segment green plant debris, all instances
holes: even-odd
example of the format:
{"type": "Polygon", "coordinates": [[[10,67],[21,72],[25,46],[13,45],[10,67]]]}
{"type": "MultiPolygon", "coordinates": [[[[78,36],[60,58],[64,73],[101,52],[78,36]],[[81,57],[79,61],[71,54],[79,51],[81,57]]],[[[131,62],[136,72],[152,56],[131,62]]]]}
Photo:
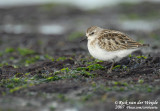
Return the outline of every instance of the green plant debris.
{"type": "Polygon", "coordinates": [[[87,66],[87,67],[89,70],[90,71],[98,70],[99,69],[100,70],[105,68],[101,65],[99,64],[94,64],[92,65],[87,66]]]}
{"type": "Polygon", "coordinates": [[[11,60],[12,60],[16,59],[13,57],[8,58],[11,60]]]}
{"type": "Polygon", "coordinates": [[[64,79],[67,78],[78,78],[80,74],[76,73],[75,74],[73,70],[70,75],[69,73],[67,76],[63,77],[64,79]]]}
{"type": "Polygon", "coordinates": [[[95,59],[96,64],[98,62],[104,62],[101,60],[95,59]]]}
{"type": "Polygon", "coordinates": [[[43,56],[46,57],[44,58],[54,61],[54,58],[51,56],[47,54],[43,56]]]}
{"type": "Polygon", "coordinates": [[[64,78],[62,77],[57,76],[54,76],[46,78],[46,81],[54,81],[59,80],[64,78]]]}
{"type": "Polygon", "coordinates": [[[30,73],[26,73],[23,75],[27,76],[31,74],[30,73]]]}
{"type": "Polygon", "coordinates": [[[17,49],[20,54],[20,55],[24,56],[28,55],[35,54],[35,51],[30,49],[24,48],[19,48],[17,49]]]}
{"type": "Polygon", "coordinates": [[[113,67],[112,70],[116,69],[121,67],[121,65],[117,65],[113,67]]]}
{"type": "Polygon", "coordinates": [[[91,57],[87,59],[86,60],[84,59],[84,61],[87,61],[89,59],[93,61],[86,62],[86,64],[88,64],[88,65],[99,64],[100,63],[103,62],[102,60],[94,59],[93,57],[91,57]],[[93,60],[92,60],[93,59],[93,60]]]}
{"type": "Polygon", "coordinates": [[[81,71],[84,70],[84,71],[88,68],[84,67],[80,67],[76,68],[77,71],[81,71]]]}
{"type": "Polygon", "coordinates": [[[145,43],[144,40],[138,40],[139,43],[144,44],[145,43]]]}
{"type": "Polygon", "coordinates": [[[63,61],[69,58],[65,57],[60,57],[55,60],[57,61],[63,61]]]}
{"type": "Polygon", "coordinates": [[[29,66],[27,65],[32,64],[39,60],[40,60],[40,56],[36,55],[36,56],[29,58],[25,60],[25,66],[29,66]]]}
{"type": "Polygon", "coordinates": [[[30,78],[24,78],[26,77],[21,78],[15,77],[14,75],[14,77],[7,79],[2,79],[0,82],[0,87],[3,87],[9,90],[5,90],[8,91],[3,93],[12,93],[19,90],[23,88],[25,88],[29,86],[32,86],[37,83],[33,81],[32,82],[30,78]]]}
{"type": "Polygon", "coordinates": [[[147,57],[142,55],[143,56],[136,56],[136,58],[141,59],[147,59],[147,57]]]}
{"type": "Polygon", "coordinates": [[[71,70],[68,68],[68,67],[66,68],[64,68],[59,71],[67,73],[71,70]]]}
{"type": "Polygon", "coordinates": [[[117,82],[113,82],[114,85],[119,86],[128,86],[128,83],[124,82],[119,82],[115,81],[117,82]]]}
{"type": "Polygon", "coordinates": [[[144,92],[148,92],[149,93],[155,91],[159,89],[159,87],[156,87],[145,84],[143,82],[139,84],[127,83],[128,82],[113,81],[111,85],[107,86],[109,85],[105,86],[102,86],[102,85],[98,87],[94,87],[98,90],[103,90],[107,92],[110,91],[126,91],[124,92],[131,91],[144,92]]]}
{"type": "MultiPolygon", "coordinates": [[[[43,55],[41,55],[30,49],[24,48],[15,48],[17,49],[11,48],[7,48],[4,50],[0,51],[0,55],[1,59],[0,67],[4,66],[5,65],[9,65],[7,64],[14,66],[16,68],[20,67],[21,66],[29,66],[30,64],[34,64],[36,62],[45,60],[49,60],[54,61],[55,59],[51,56],[47,54],[43,55]],[[6,57],[7,55],[7,59],[6,57]]],[[[60,57],[56,60],[58,61],[62,61],[68,59],[73,59],[70,57],[60,57]]]]}
{"type": "Polygon", "coordinates": [[[2,86],[10,89],[9,92],[11,93],[19,89],[20,89],[21,85],[25,82],[21,83],[20,84],[20,80],[16,78],[14,79],[7,80],[3,80],[0,82],[0,86],[2,86]]]}
{"type": "Polygon", "coordinates": [[[126,65],[122,65],[123,70],[124,69],[127,69],[127,66],[126,65]]]}
{"type": "Polygon", "coordinates": [[[105,89],[108,93],[108,91],[112,91],[112,88],[108,87],[105,87],[105,89]]]}
{"type": "Polygon", "coordinates": [[[61,73],[61,71],[57,70],[59,71],[55,71],[54,74],[56,75],[61,73]]]}
{"type": "Polygon", "coordinates": [[[150,86],[148,89],[147,87],[147,92],[152,92],[152,88],[150,86]]]}
{"type": "Polygon", "coordinates": [[[76,39],[84,36],[84,33],[80,32],[75,32],[71,33],[68,37],[69,42],[70,41],[74,41],[76,39]]]}
{"type": "Polygon", "coordinates": [[[84,96],[80,99],[83,101],[87,101],[94,95],[91,94],[89,94],[84,96]]]}
{"type": "Polygon", "coordinates": [[[145,82],[144,81],[143,79],[139,79],[138,82],[139,83],[141,84],[145,82]]]}
{"type": "Polygon", "coordinates": [[[4,63],[0,63],[0,67],[10,65],[6,62],[4,63]]]}
{"type": "Polygon", "coordinates": [[[93,74],[87,71],[82,70],[80,73],[82,75],[86,77],[89,77],[94,78],[96,74],[93,74]]]}
{"type": "Polygon", "coordinates": [[[130,54],[127,56],[130,57],[130,58],[135,56],[130,54]]]}
{"type": "Polygon", "coordinates": [[[12,93],[21,89],[27,87],[27,85],[23,85],[23,86],[14,87],[14,88],[9,90],[10,93],[12,93]]]}
{"type": "Polygon", "coordinates": [[[13,48],[6,48],[5,51],[7,53],[11,53],[15,51],[15,49],[13,48]]]}

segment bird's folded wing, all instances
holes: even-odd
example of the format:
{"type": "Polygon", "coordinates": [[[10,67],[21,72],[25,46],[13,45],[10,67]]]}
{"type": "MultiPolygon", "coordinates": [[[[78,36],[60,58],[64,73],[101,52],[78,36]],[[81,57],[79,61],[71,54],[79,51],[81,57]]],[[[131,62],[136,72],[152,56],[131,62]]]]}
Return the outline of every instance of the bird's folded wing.
{"type": "Polygon", "coordinates": [[[142,44],[141,44],[128,37],[127,35],[118,31],[110,30],[106,30],[102,31],[98,39],[99,39],[99,42],[98,43],[100,47],[108,51],[114,51],[128,49],[132,49],[136,48],[141,47],[144,45],[142,44]]]}

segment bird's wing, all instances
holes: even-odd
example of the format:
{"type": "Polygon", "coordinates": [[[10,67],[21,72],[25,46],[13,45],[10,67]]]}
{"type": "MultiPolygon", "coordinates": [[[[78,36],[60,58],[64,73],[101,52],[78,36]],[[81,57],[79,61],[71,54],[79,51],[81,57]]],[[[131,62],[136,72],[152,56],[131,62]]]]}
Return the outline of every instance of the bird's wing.
{"type": "Polygon", "coordinates": [[[114,51],[128,49],[132,49],[136,48],[141,47],[144,45],[142,44],[137,42],[130,38],[125,34],[121,32],[112,30],[103,30],[100,34],[99,39],[98,37],[99,41],[98,43],[100,47],[108,51],[114,51]]]}

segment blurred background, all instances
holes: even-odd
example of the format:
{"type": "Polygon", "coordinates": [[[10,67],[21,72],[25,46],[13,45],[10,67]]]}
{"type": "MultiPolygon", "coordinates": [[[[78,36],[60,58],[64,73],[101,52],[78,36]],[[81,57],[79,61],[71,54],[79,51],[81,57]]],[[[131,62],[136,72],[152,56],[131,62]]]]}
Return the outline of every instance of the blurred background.
{"type": "MultiPolygon", "coordinates": [[[[106,111],[109,107],[115,108],[114,104],[115,100],[122,100],[125,98],[133,100],[137,99],[144,100],[149,97],[153,99],[158,98],[160,90],[158,90],[160,82],[158,83],[159,78],[158,73],[160,72],[158,68],[159,59],[160,51],[160,0],[0,0],[0,80],[4,79],[0,84],[0,109],[12,109],[22,111],[28,110],[31,111],[39,110],[44,111],[55,111],[55,107],[59,111],[106,111]],[[144,59],[148,57],[140,56],[138,58],[144,58],[142,64],[138,61],[136,65],[132,68],[130,72],[124,72],[124,70],[118,69],[113,74],[107,75],[105,70],[96,70],[90,71],[83,67],[87,67],[93,63],[97,65],[97,60],[94,59],[89,55],[87,47],[87,41],[79,42],[86,37],[85,36],[87,28],[94,25],[108,29],[117,30],[125,33],[135,40],[142,43],[149,43],[150,47],[142,50],[143,52],[138,53],[139,55],[144,54],[144,55],[159,56],[155,58],[144,59]],[[72,75],[68,74],[67,69],[73,71],[72,75]],[[147,61],[154,63],[149,66],[146,65],[147,61]],[[155,88],[157,92],[153,93],[149,93],[155,88]],[[131,85],[134,89],[130,90],[130,81],[132,82],[131,85]],[[146,66],[143,71],[141,65],[146,66]],[[95,78],[91,78],[96,74],[97,74],[95,78]],[[57,75],[58,70],[61,73],[57,75]],[[143,85],[142,83],[147,84],[148,86],[143,85]],[[121,80],[120,83],[116,81],[121,80]],[[66,97],[70,99],[67,101],[66,97]],[[66,109],[66,107],[70,108],[72,109],[66,109]],[[155,66],[158,69],[154,69],[155,66]],[[126,86],[124,88],[120,86],[126,86]],[[137,69],[139,72],[136,73],[137,69]]],[[[101,62],[104,67],[109,66],[111,64],[101,62]]],[[[127,63],[131,60],[126,59],[127,63]]],[[[124,61],[121,64],[123,65],[124,61]]]]}
{"type": "Polygon", "coordinates": [[[86,51],[86,47],[84,43],[82,43],[77,46],[77,43],[68,46],[66,42],[73,42],[78,41],[85,36],[85,32],[87,28],[94,25],[109,29],[118,30],[123,32],[129,35],[136,40],[143,43],[151,43],[156,48],[159,43],[160,15],[159,0],[123,0],[33,0],[0,0],[0,20],[1,50],[7,47],[25,47],[34,49],[41,53],[50,53],[53,55],[55,54],[55,50],[63,53],[64,49],[66,51],[72,49],[76,51],[81,49],[86,51]],[[3,41],[7,41],[7,45],[6,42],[3,41]]]}

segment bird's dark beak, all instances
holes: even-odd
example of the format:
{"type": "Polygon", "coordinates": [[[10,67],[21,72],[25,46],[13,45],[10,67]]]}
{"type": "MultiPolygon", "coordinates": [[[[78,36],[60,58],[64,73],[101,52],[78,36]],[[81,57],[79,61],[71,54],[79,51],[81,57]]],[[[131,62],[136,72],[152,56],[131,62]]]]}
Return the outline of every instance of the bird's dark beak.
{"type": "Polygon", "coordinates": [[[88,39],[86,37],[81,40],[79,41],[82,42],[86,40],[88,39]]]}

